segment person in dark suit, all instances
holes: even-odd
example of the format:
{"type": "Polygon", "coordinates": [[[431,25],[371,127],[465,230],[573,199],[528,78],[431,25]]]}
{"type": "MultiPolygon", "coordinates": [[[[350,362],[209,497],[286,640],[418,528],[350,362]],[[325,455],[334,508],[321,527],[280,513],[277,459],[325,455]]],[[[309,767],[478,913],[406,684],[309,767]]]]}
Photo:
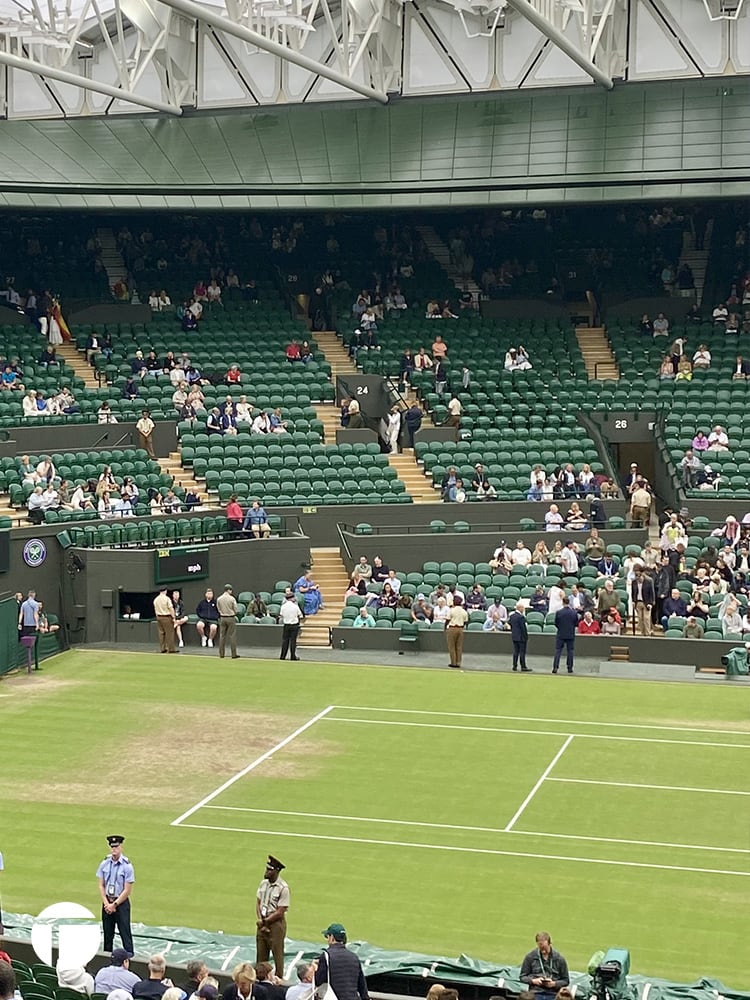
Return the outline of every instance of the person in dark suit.
{"type": "Polygon", "coordinates": [[[528,629],[525,617],[525,606],[519,602],[508,618],[508,622],[511,632],[513,647],[513,672],[517,670],[520,661],[521,672],[531,672],[526,663],[526,653],[528,634],[528,629]]]}
{"type": "Polygon", "coordinates": [[[654,585],[651,578],[645,574],[643,566],[638,565],[635,569],[635,577],[631,584],[631,593],[635,617],[641,635],[648,637],[652,632],[652,611],[655,601],[654,585]]]}
{"type": "Polygon", "coordinates": [[[573,674],[575,641],[578,619],[578,615],[572,604],[568,603],[555,613],[555,625],[557,629],[557,633],[552,673],[557,675],[562,651],[565,646],[567,673],[573,674]]]}

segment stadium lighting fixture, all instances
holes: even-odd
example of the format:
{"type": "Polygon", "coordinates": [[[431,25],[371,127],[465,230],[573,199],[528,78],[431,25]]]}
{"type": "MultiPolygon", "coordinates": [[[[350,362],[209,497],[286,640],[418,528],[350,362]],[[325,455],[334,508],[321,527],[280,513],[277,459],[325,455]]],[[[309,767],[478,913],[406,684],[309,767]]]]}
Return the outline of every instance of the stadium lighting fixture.
{"type": "Polygon", "coordinates": [[[708,16],[711,21],[724,20],[738,20],[741,14],[743,8],[744,0],[703,0],[708,16]]]}

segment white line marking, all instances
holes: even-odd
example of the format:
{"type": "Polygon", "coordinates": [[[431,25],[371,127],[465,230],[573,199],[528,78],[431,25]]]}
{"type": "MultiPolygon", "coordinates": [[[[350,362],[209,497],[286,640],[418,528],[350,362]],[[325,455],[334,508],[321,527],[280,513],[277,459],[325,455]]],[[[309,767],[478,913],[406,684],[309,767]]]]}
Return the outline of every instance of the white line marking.
{"type": "Polygon", "coordinates": [[[237,807],[210,805],[205,808],[221,811],[235,811],[267,815],[331,820],[392,825],[434,829],[443,829],[467,832],[479,832],[497,834],[504,833],[503,828],[491,828],[479,826],[456,825],[392,819],[317,813],[260,809],[249,807],[237,807]]]}
{"type": "MultiPolygon", "coordinates": [[[[370,824],[382,824],[406,827],[452,830],[481,833],[522,835],[610,843],[617,843],[694,850],[717,851],[728,853],[750,853],[750,849],[683,844],[663,842],[571,835],[513,829],[458,825],[382,818],[276,810],[268,810],[250,807],[235,807],[210,805],[204,808],[220,811],[239,812],[275,816],[320,819],[370,824]]],[[[549,777],[547,781],[558,780],[549,777]]]]}
{"type": "Polygon", "coordinates": [[[511,832],[516,823],[541,787],[547,777],[551,772],[570,744],[574,740],[574,735],[569,735],[550,763],[544,771],[509,822],[504,829],[506,833],[511,832]]]}
{"type": "Polygon", "coordinates": [[[524,830],[512,830],[511,833],[515,835],[526,835],[558,839],[577,840],[600,843],[609,843],[631,845],[652,846],[673,849],[680,849],[740,854],[750,854],[750,849],[687,844],[628,839],[553,833],[524,830]]]}
{"type": "Polygon", "coordinates": [[[569,725],[586,725],[630,729],[639,729],[693,733],[701,733],[725,735],[744,735],[750,737],[750,733],[745,730],[713,729],[698,727],[694,728],[643,724],[622,723],[567,719],[480,714],[408,709],[342,705],[335,705],[334,709],[395,713],[413,715],[424,715],[460,718],[479,718],[477,719],[551,723],[557,723],[569,725]]]}
{"type": "Polygon", "coordinates": [[[662,790],[742,796],[750,796],[750,791],[720,789],[688,786],[676,786],[655,784],[609,781],[561,777],[550,777],[548,781],[583,784],[662,790]]]}
{"type": "MultiPolygon", "coordinates": [[[[184,828],[262,835],[345,843],[352,843],[420,849],[472,854],[500,856],[604,865],[622,867],[678,871],[746,877],[750,878],[750,871],[740,871],[647,863],[619,860],[596,859],[571,856],[540,854],[484,848],[427,844],[304,833],[297,833],[286,831],[270,831],[266,829],[229,828],[208,825],[184,823],[184,828]]],[[[522,833],[514,830],[511,836],[522,833]]]]}
{"type": "Polygon", "coordinates": [[[240,946],[236,946],[227,956],[220,968],[220,971],[225,971],[240,949],[240,946]]]}
{"type": "MultiPolygon", "coordinates": [[[[341,717],[335,716],[326,716],[325,722],[339,722],[370,725],[396,726],[450,730],[488,732],[504,734],[544,735],[562,737],[570,736],[570,733],[557,731],[454,725],[431,723],[423,723],[341,717]]],[[[632,737],[602,734],[575,733],[577,739],[590,739],[646,743],[688,745],[701,747],[750,749],[750,743],[746,744],[725,743],[702,741],[663,739],[647,737],[632,737]]]]}
{"type": "Polygon", "coordinates": [[[285,747],[327,715],[334,707],[330,705],[324,709],[251,763],[231,777],[220,786],[193,806],[172,822],[170,826],[177,826],[230,787],[236,782],[251,772],[277,752],[285,747]]]}

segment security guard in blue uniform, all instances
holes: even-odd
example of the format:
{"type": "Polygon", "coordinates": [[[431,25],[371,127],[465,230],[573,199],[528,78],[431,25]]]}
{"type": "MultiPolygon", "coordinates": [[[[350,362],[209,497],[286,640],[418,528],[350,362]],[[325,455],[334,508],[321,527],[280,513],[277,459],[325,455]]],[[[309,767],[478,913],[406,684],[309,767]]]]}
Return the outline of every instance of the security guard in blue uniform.
{"type": "Polygon", "coordinates": [[[96,872],[102,904],[102,921],[104,936],[104,952],[112,952],[115,929],[119,931],[123,948],[132,958],[134,954],[131,927],[131,911],[130,896],[135,877],[133,865],[122,852],[123,836],[113,835],[106,838],[112,852],[101,863],[96,872]]]}

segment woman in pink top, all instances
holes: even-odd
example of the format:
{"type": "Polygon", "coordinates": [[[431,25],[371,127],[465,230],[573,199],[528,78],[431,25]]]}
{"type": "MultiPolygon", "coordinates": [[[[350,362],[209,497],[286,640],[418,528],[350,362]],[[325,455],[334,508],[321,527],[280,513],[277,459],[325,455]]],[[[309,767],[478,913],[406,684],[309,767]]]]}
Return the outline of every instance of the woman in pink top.
{"type": "Polygon", "coordinates": [[[694,451],[706,451],[709,447],[709,442],[707,437],[702,430],[698,430],[692,442],[692,447],[694,451]]]}

